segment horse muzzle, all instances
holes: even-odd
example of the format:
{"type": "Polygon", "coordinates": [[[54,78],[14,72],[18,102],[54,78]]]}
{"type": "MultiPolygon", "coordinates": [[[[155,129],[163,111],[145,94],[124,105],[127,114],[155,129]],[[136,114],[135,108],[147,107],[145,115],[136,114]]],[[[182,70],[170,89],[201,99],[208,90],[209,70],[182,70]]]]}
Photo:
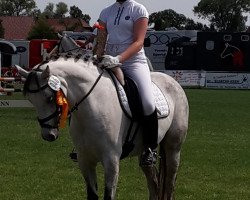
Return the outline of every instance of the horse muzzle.
{"type": "Polygon", "coordinates": [[[42,138],[47,141],[52,142],[56,140],[58,138],[59,132],[57,128],[50,129],[48,128],[42,128],[41,131],[42,138]]]}

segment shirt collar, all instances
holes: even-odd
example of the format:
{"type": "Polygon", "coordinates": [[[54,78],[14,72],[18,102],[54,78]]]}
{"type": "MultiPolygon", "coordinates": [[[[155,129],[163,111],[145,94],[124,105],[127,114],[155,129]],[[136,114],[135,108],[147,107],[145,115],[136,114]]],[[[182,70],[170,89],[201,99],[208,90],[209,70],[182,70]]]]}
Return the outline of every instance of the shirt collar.
{"type": "Polygon", "coordinates": [[[132,1],[133,0],[126,0],[126,1],[121,3],[117,2],[115,3],[119,6],[122,6],[127,4],[128,3],[132,1]]]}

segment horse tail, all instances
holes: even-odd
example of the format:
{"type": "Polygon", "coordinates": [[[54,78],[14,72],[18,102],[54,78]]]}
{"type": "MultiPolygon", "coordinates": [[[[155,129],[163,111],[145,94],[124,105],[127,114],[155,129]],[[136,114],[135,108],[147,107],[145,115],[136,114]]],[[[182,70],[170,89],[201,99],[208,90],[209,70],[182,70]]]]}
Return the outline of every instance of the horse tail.
{"type": "Polygon", "coordinates": [[[166,175],[167,171],[166,166],[166,154],[163,144],[160,144],[160,148],[159,153],[160,157],[159,166],[159,172],[158,181],[158,185],[159,193],[158,191],[159,197],[158,195],[158,200],[163,200],[167,199],[165,197],[166,193],[165,193],[167,185],[166,184],[166,175]]]}

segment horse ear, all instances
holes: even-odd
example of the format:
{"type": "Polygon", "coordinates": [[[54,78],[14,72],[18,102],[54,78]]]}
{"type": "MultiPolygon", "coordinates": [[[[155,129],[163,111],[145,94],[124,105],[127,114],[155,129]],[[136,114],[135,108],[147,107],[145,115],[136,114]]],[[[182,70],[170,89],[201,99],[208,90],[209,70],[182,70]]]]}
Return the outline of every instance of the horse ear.
{"type": "Polygon", "coordinates": [[[17,68],[18,72],[22,77],[27,78],[29,73],[29,72],[24,69],[21,67],[17,65],[14,66],[17,68]]]}
{"type": "Polygon", "coordinates": [[[47,65],[46,69],[42,72],[41,77],[43,79],[47,79],[50,75],[50,69],[48,65],[47,65]]]}

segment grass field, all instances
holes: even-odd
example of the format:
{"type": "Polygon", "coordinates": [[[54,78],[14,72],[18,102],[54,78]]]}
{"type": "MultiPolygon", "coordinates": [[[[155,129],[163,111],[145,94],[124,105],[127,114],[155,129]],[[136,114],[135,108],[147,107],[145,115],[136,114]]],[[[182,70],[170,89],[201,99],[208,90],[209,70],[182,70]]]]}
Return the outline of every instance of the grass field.
{"type": "MultiPolygon", "coordinates": [[[[186,89],[186,91],[190,105],[190,119],[188,136],[182,150],[181,163],[177,179],[176,200],[250,200],[250,95],[250,91],[186,89]]],[[[36,114],[32,108],[0,108],[0,147],[1,151],[0,162],[0,200],[79,200],[86,199],[86,194],[82,182],[82,178],[76,163],[72,162],[67,156],[73,148],[66,128],[56,142],[49,143],[41,139],[39,126],[36,120],[36,114]]],[[[121,162],[121,166],[117,196],[117,200],[147,200],[147,195],[145,179],[137,164],[137,158],[130,158],[121,162]]],[[[99,191],[101,197],[103,177],[99,176],[98,181],[100,185],[99,191]]],[[[102,173],[102,167],[98,166],[98,175],[102,173]]],[[[0,98],[16,98],[14,97],[6,97],[0,96],[0,98]]]]}

